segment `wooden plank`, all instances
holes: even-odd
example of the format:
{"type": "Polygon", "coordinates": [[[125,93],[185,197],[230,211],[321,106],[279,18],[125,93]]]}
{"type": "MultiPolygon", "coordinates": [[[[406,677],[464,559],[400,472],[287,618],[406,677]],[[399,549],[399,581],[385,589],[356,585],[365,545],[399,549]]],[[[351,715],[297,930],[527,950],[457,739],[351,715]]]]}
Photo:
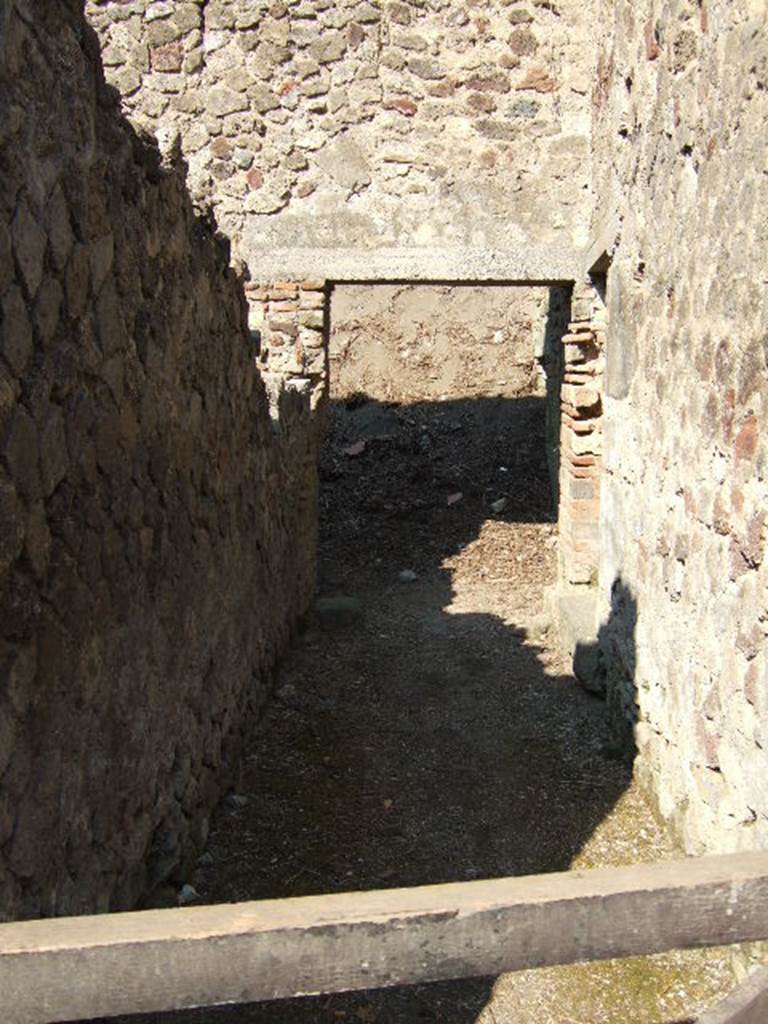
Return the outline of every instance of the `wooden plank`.
{"type": "Polygon", "coordinates": [[[498,973],[524,968],[768,938],[768,851],[636,866],[412,888],[0,925],[0,1019],[5,1024],[27,1024],[268,999],[498,973]]]}
{"type": "Polygon", "coordinates": [[[700,1017],[698,1024],[766,1024],[768,1020],[768,966],[752,974],[727,997],[700,1017]]]}

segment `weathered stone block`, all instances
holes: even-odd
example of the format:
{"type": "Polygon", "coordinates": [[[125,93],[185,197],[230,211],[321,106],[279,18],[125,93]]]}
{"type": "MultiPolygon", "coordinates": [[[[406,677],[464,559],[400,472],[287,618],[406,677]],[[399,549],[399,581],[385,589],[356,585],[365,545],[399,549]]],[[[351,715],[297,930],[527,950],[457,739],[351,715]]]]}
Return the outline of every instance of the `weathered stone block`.
{"type": "MultiPolygon", "coordinates": [[[[249,105],[249,97],[225,88],[221,87],[210,90],[208,94],[206,104],[207,111],[216,116],[222,116],[247,109],[249,105]]],[[[256,110],[269,109],[259,105],[258,99],[253,99],[256,110]]]]}
{"type": "Polygon", "coordinates": [[[13,483],[9,480],[0,479],[0,573],[5,573],[21,552],[23,544],[24,532],[24,511],[13,483]]]}
{"type": "Polygon", "coordinates": [[[31,297],[35,296],[43,274],[43,262],[47,241],[46,235],[31,211],[28,202],[23,197],[18,203],[11,230],[14,252],[21,279],[31,297]]]}
{"type": "Polygon", "coordinates": [[[321,64],[327,64],[339,60],[345,53],[347,46],[346,36],[340,32],[327,33],[310,43],[308,48],[311,56],[321,64]]]}
{"type": "Polygon", "coordinates": [[[445,78],[447,74],[447,69],[437,61],[425,58],[410,58],[407,63],[408,71],[422,79],[431,80],[439,80],[445,78]]]}
{"type": "Polygon", "coordinates": [[[69,212],[62,188],[57,185],[53,192],[48,204],[47,211],[48,238],[52,261],[56,270],[61,271],[65,268],[74,244],[74,237],[70,223],[69,212]]]}
{"type": "Polygon", "coordinates": [[[22,496],[29,501],[33,501],[42,495],[42,488],[39,465],[40,452],[38,431],[34,421],[23,406],[18,405],[12,416],[4,446],[4,456],[13,480],[22,496]]]}
{"type": "Polygon", "coordinates": [[[1,351],[11,370],[17,377],[22,375],[32,354],[33,346],[32,329],[21,288],[14,284],[3,296],[0,305],[2,312],[2,321],[0,325],[1,351]]]}
{"type": "Polygon", "coordinates": [[[151,69],[158,72],[167,72],[176,73],[182,70],[184,63],[184,50],[181,42],[177,42],[158,47],[150,51],[151,69]]]}
{"type": "Polygon", "coordinates": [[[34,308],[34,323],[38,338],[43,347],[48,347],[54,338],[59,322],[61,308],[64,296],[58,277],[46,276],[39,289],[34,308]]]}

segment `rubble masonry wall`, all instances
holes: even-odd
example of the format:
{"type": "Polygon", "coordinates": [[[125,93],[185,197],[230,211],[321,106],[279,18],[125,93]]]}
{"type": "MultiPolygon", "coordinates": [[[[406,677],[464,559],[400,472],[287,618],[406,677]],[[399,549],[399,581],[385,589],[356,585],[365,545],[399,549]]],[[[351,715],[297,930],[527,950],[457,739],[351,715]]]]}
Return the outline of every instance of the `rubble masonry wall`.
{"type": "Polygon", "coordinates": [[[134,133],[102,81],[98,43],[76,0],[13,0],[0,6],[0,670],[0,919],[130,907],[145,889],[177,870],[205,840],[208,812],[231,781],[243,730],[264,696],[271,667],[312,593],[316,520],[316,445],[300,395],[283,395],[279,434],[274,432],[263,387],[255,369],[242,284],[229,267],[229,250],[209,219],[197,216],[186,191],[184,169],[134,133]]]}
{"type": "Polygon", "coordinates": [[[691,852],[726,850],[768,843],[768,567],[766,563],[768,364],[768,304],[765,299],[768,240],[768,189],[764,127],[768,113],[768,49],[763,2],[673,0],[661,5],[649,1],[605,0],[594,98],[594,165],[597,200],[596,221],[612,259],[608,287],[600,575],[602,636],[609,669],[609,696],[618,714],[635,718],[639,766],[663,813],[691,852]]]}

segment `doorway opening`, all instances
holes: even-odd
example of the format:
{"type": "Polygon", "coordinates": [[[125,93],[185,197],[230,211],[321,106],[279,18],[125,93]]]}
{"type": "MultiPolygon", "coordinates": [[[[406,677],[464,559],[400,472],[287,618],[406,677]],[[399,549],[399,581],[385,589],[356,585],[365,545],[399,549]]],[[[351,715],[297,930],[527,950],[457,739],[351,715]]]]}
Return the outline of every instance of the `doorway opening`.
{"type": "MultiPolygon", "coordinates": [[[[567,288],[524,288],[507,285],[360,285],[336,286],[330,305],[328,434],[321,466],[321,573],[339,575],[346,560],[330,556],[330,548],[343,537],[349,565],[356,574],[364,567],[394,576],[401,572],[424,576],[471,543],[484,545],[487,563],[497,562],[496,571],[478,565],[478,574],[500,577],[502,563],[542,544],[553,546],[556,516],[559,442],[560,339],[567,329],[571,299],[567,288]],[[521,545],[514,541],[516,525],[521,545]]],[[[341,585],[345,580],[325,580],[324,585],[341,585]]]]}

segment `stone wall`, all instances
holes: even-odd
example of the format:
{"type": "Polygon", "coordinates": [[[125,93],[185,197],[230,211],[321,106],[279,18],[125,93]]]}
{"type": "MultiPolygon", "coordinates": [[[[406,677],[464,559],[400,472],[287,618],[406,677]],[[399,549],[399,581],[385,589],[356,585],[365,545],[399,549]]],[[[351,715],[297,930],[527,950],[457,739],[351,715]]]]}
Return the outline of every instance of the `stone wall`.
{"type": "Polygon", "coordinates": [[[276,422],[280,422],[280,397],[285,391],[304,395],[310,416],[317,420],[313,429],[319,432],[322,428],[322,412],[327,391],[327,349],[329,318],[328,289],[324,280],[305,280],[301,281],[272,281],[246,284],[246,293],[249,304],[249,325],[258,347],[258,363],[270,397],[272,415],[276,422]]]}
{"type": "Polygon", "coordinates": [[[594,159],[598,198],[598,246],[613,257],[609,275],[600,585],[604,627],[601,631],[613,703],[627,717],[635,717],[640,767],[662,810],[692,853],[768,844],[768,567],[766,560],[768,366],[766,280],[768,225],[765,125],[768,118],[768,37],[762,0],[668,0],[606,0],[595,91],[594,159]]]}
{"type": "Polygon", "coordinates": [[[602,423],[605,334],[605,308],[600,295],[592,285],[580,283],[574,290],[571,312],[572,320],[559,339],[562,347],[562,377],[558,377],[560,405],[560,499],[558,513],[559,553],[559,578],[561,587],[567,591],[594,588],[597,581],[600,556],[600,480],[602,469],[602,423]]]}
{"type": "Polygon", "coordinates": [[[208,812],[231,778],[243,726],[263,697],[270,668],[313,589],[316,437],[307,429],[306,396],[283,393],[278,435],[274,433],[247,326],[244,294],[212,219],[196,216],[185,189],[184,169],[170,151],[164,158],[124,122],[101,77],[98,41],[84,20],[79,0],[10,0],[0,6],[0,704],[0,918],[126,908],[149,886],[172,873],[205,838],[208,812]]]}
{"type": "Polygon", "coordinates": [[[289,3],[260,0],[88,0],[87,11],[101,38],[108,78],[120,92],[131,120],[165,132],[180,131],[194,198],[211,203],[224,230],[247,262],[263,251],[327,248],[365,250],[408,246],[512,249],[548,245],[568,247],[586,243],[589,211],[589,100],[592,46],[591,0],[489,0],[485,2],[342,0],[305,0],[289,3]]]}

